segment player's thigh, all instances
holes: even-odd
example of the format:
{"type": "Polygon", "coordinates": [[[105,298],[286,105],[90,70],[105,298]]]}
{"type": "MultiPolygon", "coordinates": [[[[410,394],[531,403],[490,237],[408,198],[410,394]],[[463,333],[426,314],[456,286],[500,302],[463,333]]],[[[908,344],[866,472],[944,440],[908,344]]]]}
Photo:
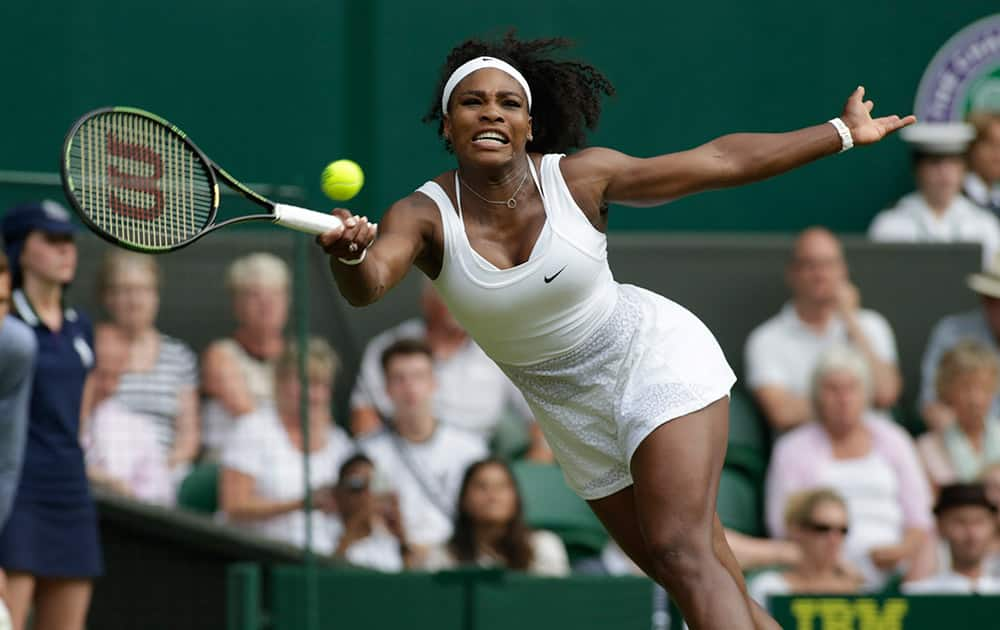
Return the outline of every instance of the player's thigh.
{"type": "Polygon", "coordinates": [[[688,543],[695,537],[708,548],[712,547],[718,487],[727,444],[728,428],[728,396],[700,410],[674,419],[660,426],[644,439],[636,451],[630,463],[634,484],[634,495],[639,526],[648,546],[657,549],[678,543],[688,543]]]}
{"type": "Polygon", "coordinates": [[[30,610],[35,587],[35,578],[31,574],[15,572],[7,572],[6,604],[10,613],[14,630],[23,630],[30,610]]]}
{"type": "Polygon", "coordinates": [[[84,630],[86,618],[92,594],[92,581],[83,579],[63,579],[39,578],[36,588],[33,630],[84,630]]]}
{"type": "Polygon", "coordinates": [[[633,487],[631,485],[607,497],[588,501],[589,506],[624,553],[641,569],[648,575],[652,576],[647,547],[639,526],[635,504],[633,487]]]}

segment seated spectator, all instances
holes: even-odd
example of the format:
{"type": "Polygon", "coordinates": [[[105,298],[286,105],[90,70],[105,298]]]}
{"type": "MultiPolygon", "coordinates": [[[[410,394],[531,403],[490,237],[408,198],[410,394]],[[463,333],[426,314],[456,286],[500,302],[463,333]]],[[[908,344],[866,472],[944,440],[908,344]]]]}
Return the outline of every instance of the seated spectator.
{"type": "Polygon", "coordinates": [[[288,316],[290,275],[287,266],[280,258],[268,253],[253,253],[235,260],[229,267],[226,276],[226,284],[232,298],[233,314],[238,325],[230,337],[213,341],[202,354],[202,391],[206,397],[202,406],[202,445],[212,459],[222,447],[235,419],[273,401],[274,381],[274,363],[285,348],[283,333],[288,316]]]}
{"type": "Polygon", "coordinates": [[[987,564],[997,529],[997,507],[988,500],[982,483],[948,485],[941,489],[934,511],[937,518],[937,531],[947,544],[951,563],[931,577],[904,583],[903,592],[907,594],[1000,594],[1000,579],[987,573],[987,564]]]}
{"type": "Polygon", "coordinates": [[[220,504],[225,521],[251,532],[296,546],[305,546],[305,481],[303,467],[304,454],[309,453],[311,465],[309,486],[313,491],[314,510],[311,514],[313,549],[320,553],[332,554],[334,550],[329,520],[324,514],[335,510],[332,491],[341,465],[355,449],[346,433],[333,423],[330,412],[332,393],[337,366],[337,357],[325,340],[314,338],[309,341],[307,353],[309,444],[305,442],[300,411],[301,386],[298,371],[298,351],[294,344],[288,346],[275,365],[275,404],[262,406],[239,420],[223,450],[221,460],[220,504]]]}
{"type": "Polygon", "coordinates": [[[330,516],[331,538],[335,550],[334,555],[357,565],[387,572],[397,572],[412,566],[413,551],[408,543],[396,495],[376,488],[374,465],[366,455],[358,453],[352,456],[341,466],[334,494],[338,513],[330,516]]]}
{"type": "MultiPolygon", "coordinates": [[[[936,389],[937,369],[943,355],[963,340],[973,340],[983,344],[995,352],[1000,352],[997,339],[1000,339],[1000,255],[992,263],[991,269],[970,275],[966,283],[980,298],[980,307],[970,311],[946,316],[933,327],[921,363],[921,386],[920,397],[921,413],[928,427],[933,430],[940,430],[955,422],[955,410],[939,399],[936,389]]],[[[994,398],[992,409],[994,414],[1000,414],[1000,396],[994,398]]]]}
{"type": "Polygon", "coordinates": [[[382,361],[386,388],[394,409],[392,418],[385,429],[360,441],[361,448],[372,460],[379,471],[392,481],[398,492],[403,519],[410,541],[421,553],[427,546],[443,542],[451,537],[453,514],[462,477],[469,464],[486,456],[486,449],[481,438],[436,420],[433,403],[436,384],[431,348],[422,341],[402,339],[392,344],[383,352],[382,361]]]}
{"type": "Polygon", "coordinates": [[[128,343],[115,329],[106,328],[98,333],[95,341],[96,363],[88,384],[93,410],[83,424],[81,439],[87,466],[87,475],[92,483],[129,497],[156,504],[169,505],[174,503],[175,493],[164,453],[156,442],[154,422],[150,418],[130,411],[111,397],[118,387],[122,367],[128,362],[128,343]]]}
{"type": "Polygon", "coordinates": [[[832,233],[824,228],[810,228],[798,236],[787,269],[787,281],[794,296],[779,313],[753,330],[747,341],[745,353],[747,383],[772,428],[781,433],[810,420],[809,379],[818,358],[823,351],[836,344],[848,343],[863,354],[873,377],[872,403],[879,408],[890,407],[897,401],[901,388],[901,377],[898,369],[895,338],[887,321],[876,312],[861,308],[858,290],[848,280],[848,271],[840,243],[832,233]]]}
{"type": "MultiPolygon", "coordinates": [[[[434,396],[434,415],[440,422],[480,436],[485,445],[505,413],[514,412],[527,422],[533,418],[522,396],[496,365],[468,335],[451,314],[431,283],[427,282],[424,286],[421,303],[424,318],[409,320],[374,337],[365,349],[357,381],[351,396],[351,429],[355,436],[369,434],[381,427],[383,419],[393,417],[393,403],[387,392],[380,362],[381,355],[392,343],[401,339],[421,339],[431,350],[434,361],[434,374],[439,385],[434,396]]],[[[530,422],[534,443],[541,439],[541,435],[530,422]]]]}
{"type": "Polygon", "coordinates": [[[976,136],[970,148],[968,155],[969,170],[966,175],[963,190],[966,196],[979,206],[1000,216],[1000,113],[990,112],[978,112],[970,115],[968,121],[976,131],[976,136]]]}
{"type": "MultiPolygon", "coordinates": [[[[993,505],[1000,507],[1000,463],[995,463],[987,466],[984,470],[981,477],[988,498],[993,505]]],[[[990,573],[995,577],[1000,578],[1000,514],[998,514],[998,529],[991,548],[993,561],[992,559],[990,573]]]]}
{"type": "MultiPolygon", "coordinates": [[[[160,273],[154,257],[111,247],[104,258],[98,284],[102,301],[111,321],[97,329],[113,327],[125,341],[128,348],[127,358],[114,399],[132,412],[147,416],[154,420],[157,442],[165,454],[175,485],[183,478],[199,451],[199,424],[197,390],[197,357],[186,343],[162,333],[155,326],[159,305],[160,273]]],[[[105,334],[101,339],[111,339],[105,334]]]]}
{"type": "Polygon", "coordinates": [[[870,408],[871,380],[868,362],[861,353],[846,346],[837,346],[823,355],[814,371],[813,399],[818,419],[781,436],[775,444],[767,476],[766,495],[766,519],[772,535],[783,538],[787,533],[782,513],[791,494],[821,485],[830,487],[846,500],[850,517],[850,530],[845,543],[846,558],[861,570],[869,588],[879,588],[893,572],[904,569],[915,556],[932,525],[930,488],[924,475],[912,440],[897,424],[870,408]]]}
{"type": "Polygon", "coordinates": [[[849,531],[847,506],[843,498],[831,489],[816,489],[790,495],[786,509],[784,521],[789,538],[798,544],[802,552],[800,560],[785,571],[763,571],[748,582],[748,592],[753,599],[766,608],[766,598],[772,595],[857,593],[862,586],[864,577],[846,567],[843,556],[845,539],[849,531]]]}
{"type": "Polygon", "coordinates": [[[529,530],[523,519],[522,504],[518,488],[511,470],[503,460],[491,458],[472,464],[465,473],[458,498],[453,533],[448,543],[431,546],[423,564],[424,568],[433,571],[461,566],[500,567],[541,576],[561,577],[569,574],[568,556],[560,538],[551,532],[529,530]]]}
{"type": "Polygon", "coordinates": [[[963,123],[918,123],[901,131],[900,136],[912,145],[913,151],[913,168],[918,190],[902,197],[895,206],[876,215],[869,229],[869,237],[875,241],[929,243],[971,242],[981,244],[984,268],[1000,248],[1000,221],[990,212],[979,207],[961,194],[966,169],[965,154],[974,133],[972,127],[963,123]]]}
{"type": "Polygon", "coordinates": [[[990,410],[1000,384],[1000,362],[995,352],[977,341],[963,341],[944,354],[937,371],[937,388],[939,399],[955,413],[956,421],[943,429],[922,435],[917,442],[917,447],[932,484],[938,487],[958,482],[970,482],[976,480],[986,465],[1000,461],[1000,419],[990,410]]]}

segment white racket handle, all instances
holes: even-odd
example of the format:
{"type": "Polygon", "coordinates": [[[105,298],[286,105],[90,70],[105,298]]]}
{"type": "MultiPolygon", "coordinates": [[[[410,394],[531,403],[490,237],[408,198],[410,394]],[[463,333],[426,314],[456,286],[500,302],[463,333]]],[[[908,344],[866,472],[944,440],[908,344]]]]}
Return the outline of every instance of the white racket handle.
{"type": "Polygon", "coordinates": [[[342,225],[341,219],[331,214],[326,214],[286,204],[276,204],[274,208],[275,223],[288,228],[311,234],[321,234],[342,225]]]}

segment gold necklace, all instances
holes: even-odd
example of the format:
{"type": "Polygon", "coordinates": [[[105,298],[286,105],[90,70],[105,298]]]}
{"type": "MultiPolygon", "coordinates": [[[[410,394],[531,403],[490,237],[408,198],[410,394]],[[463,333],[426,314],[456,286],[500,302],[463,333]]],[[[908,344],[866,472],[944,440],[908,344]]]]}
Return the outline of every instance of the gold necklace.
{"type": "Polygon", "coordinates": [[[496,201],[485,198],[470,186],[459,176],[457,177],[463,186],[464,186],[481,200],[487,203],[497,205],[504,205],[513,210],[517,205],[516,197],[526,181],[528,177],[527,169],[520,183],[510,198],[505,201],[496,201]]]}

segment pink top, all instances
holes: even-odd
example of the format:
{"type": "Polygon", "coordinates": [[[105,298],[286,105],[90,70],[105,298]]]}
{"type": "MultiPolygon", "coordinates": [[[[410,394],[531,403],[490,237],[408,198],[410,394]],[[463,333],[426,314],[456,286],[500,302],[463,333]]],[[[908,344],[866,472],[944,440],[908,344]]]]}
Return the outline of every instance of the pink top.
{"type": "Polygon", "coordinates": [[[136,499],[167,506],[174,504],[174,491],[169,469],[161,448],[156,441],[156,429],[149,417],[132,412],[113,399],[107,399],[96,407],[85,427],[81,440],[88,466],[96,466],[106,474],[125,483],[136,499]]]}
{"type": "MultiPolygon", "coordinates": [[[[829,436],[820,423],[814,421],[793,430],[779,438],[774,447],[769,468],[766,487],[766,521],[771,534],[776,537],[785,537],[784,512],[788,497],[797,492],[823,485],[837,486],[826,481],[829,470],[838,460],[834,460],[829,436]]],[[[931,530],[933,523],[931,508],[931,492],[911,438],[901,427],[873,412],[867,412],[864,422],[871,433],[873,447],[868,456],[880,460],[895,473],[898,501],[904,528],[920,528],[931,530]]]]}

